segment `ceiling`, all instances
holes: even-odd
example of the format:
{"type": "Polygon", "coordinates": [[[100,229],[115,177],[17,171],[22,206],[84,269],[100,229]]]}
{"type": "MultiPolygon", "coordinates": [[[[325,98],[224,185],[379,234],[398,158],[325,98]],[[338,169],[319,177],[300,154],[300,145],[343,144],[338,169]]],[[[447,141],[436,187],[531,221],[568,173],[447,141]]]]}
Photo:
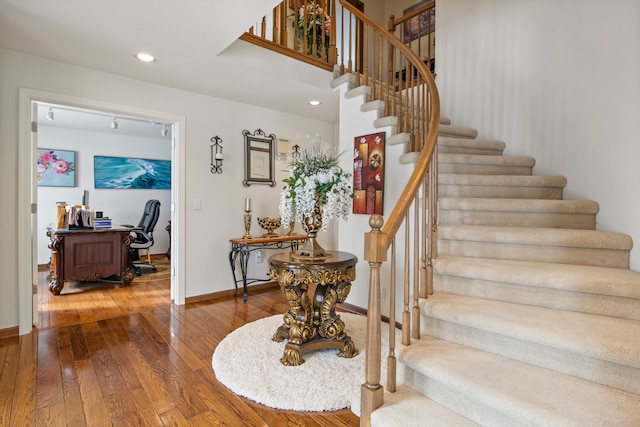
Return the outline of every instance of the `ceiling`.
{"type": "MultiPolygon", "coordinates": [[[[187,1],[129,0],[92,1],[82,0],[0,0],[0,47],[183,90],[332,122],[337,121],[337,96],[329,86],[331,76],[329,72],[236,39],[269,12],[280,0],[243,0],[241,8],[235,0],[191,0],[187,1]],[[144,64],[133,56],[142,50],[157,57],[156,63],[144,64]],[[309,99],[319,99],[322,103],[318,108],[306,105],[309,99]]],[[[62,120],[66,113],[54,114],[62,120]]],[[[156,125],[147,124],[157,134],[156,125]]]]}

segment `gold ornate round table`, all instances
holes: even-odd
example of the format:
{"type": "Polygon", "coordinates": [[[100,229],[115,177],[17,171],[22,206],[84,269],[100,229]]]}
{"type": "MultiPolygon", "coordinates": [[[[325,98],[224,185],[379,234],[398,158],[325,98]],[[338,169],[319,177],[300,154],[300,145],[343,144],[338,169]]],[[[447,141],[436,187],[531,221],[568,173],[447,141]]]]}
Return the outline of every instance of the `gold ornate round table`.
{"type": "Polygon", "coordinates": [[[356,356],[358,352],[352,340],[345,332],[345,324],[335,312],[336,305],[345,301],[350,291],[351,283],[355,278],[355,266],[358,260],[355,255],[345,252],[327,251],[329,255],[326,259],[307,259],[294,257],[292,252],[277,253],[269,258],[269,274],[271,278],[278,281],[280,288],[291,306],[283,316],[283,325],[278,328],[272,337],[274,341],[281,342],[288,339],[281,362],[289,367],[303,364],[302,354],[318,349],[331,348],[340,349],[339,356],[349,358],[356,356]],[[309,297],[309,292],[313,292],[313,301],[309,297]]]}

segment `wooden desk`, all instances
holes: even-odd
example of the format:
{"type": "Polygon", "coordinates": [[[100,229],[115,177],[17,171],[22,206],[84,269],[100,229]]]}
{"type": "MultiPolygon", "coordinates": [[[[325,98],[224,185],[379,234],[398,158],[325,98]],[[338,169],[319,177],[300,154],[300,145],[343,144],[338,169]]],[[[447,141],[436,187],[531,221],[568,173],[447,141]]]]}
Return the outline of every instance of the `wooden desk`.
{"type": "Polygon", "coordinates": [[[133,275],[129,270],[129,248],[133,239],[128,229],[103,229],[99,230],[87,229],[79,230],[59,229],[52,232],[49,247],[52,251],[51,258],[51,280],[49,284],[49,290],[56,295],[60,294],[66,280],[74,279],[82,281],[96,281],[116,276],[125,286],[130,284],[133,279],[133,275]]]}
{"type": "Polygon", "coordinates": [[[229,255],[229,259],[233,277],[235,289],[234,296],[237,295],[239,281],[243,283],[243,298],[245,302],[248,297],[247,285],[250,283],[272,280],[268,278],[264,279],[247,278],[247,268],[251,252],[262,249],[283,249],[290,248],[292,252],[298,249],[298,245],[306,240],[307,236],[298,235],[294,236],[281,236],[270,238],[259,238],[243,239],[245,238],[230,239],[232,247],[229,255]],[[237,280],[236,271],[236,260],[240,259],[239,261],[242,278],[237,280]]]}
{"type": "Polygon", "coordinates": [[[280,342],[288,339],[281,362],[287,366],[297,366],[303,364],[302,354],[318,349],[330,348],[339,349],[339,356],[349,358],[356,356],[358,352],[352,340],[345,332],[345,324],[335,312],[336,305],[345,301],[350,291],[351,283],[355,278],[355,266],[358,260],[355,255],[345,252],[328,251],[329,257],[323,260],[313,260],[293,257],[291,253],[283,252],[269,257],[269,272],[272,279],[277,280],[290,305],[289,310],[283,315],[283,325],[278,328],[271,339],[280,342]],[[313,302],[307,296],[313,291],[313,302]],[[315,287],[315,291],[308,288],[315,287]]]}

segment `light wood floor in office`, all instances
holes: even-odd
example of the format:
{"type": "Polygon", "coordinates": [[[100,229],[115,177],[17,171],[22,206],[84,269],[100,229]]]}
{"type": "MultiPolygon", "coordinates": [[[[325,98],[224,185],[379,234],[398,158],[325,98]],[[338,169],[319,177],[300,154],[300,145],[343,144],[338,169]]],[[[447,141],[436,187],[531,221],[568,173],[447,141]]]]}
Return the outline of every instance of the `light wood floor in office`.
{"type": "MultiPolygon", "coordinates": [[[[326,413],[281,411],[272,409],[235,395],[217,381],[211,367],[211,356],[216,345],[231,331],[245,324],[270,315],[283,313],[289,306],[279,290],[275,288],[250,293],[247,303],[240,297],[224,296],[173,307],[169,301],[169,280],[153,284],[141,282],[127,288],[115,284],[74,293],[74,297],[82,295],[81,307],[69,307],[59,303],[59,312],[41,316],[42,324],[30,335],[0,339],[0,426],[33,425],[60,426],[145,426],[166,425],[191,426],[357,426],[360,420],[348,409],[326,413]]],[[[41,279],[46,290],[46,272],[41,279]]],[[[289,394],[296,390],[282,390],[289,394]]]]}

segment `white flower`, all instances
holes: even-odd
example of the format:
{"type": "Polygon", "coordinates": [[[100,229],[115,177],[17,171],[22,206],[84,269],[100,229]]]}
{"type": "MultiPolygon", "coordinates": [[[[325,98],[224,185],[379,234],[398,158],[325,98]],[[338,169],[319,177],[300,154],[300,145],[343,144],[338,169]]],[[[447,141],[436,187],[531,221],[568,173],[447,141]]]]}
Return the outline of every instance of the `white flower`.
{"type": "Polygon", "coordinates": [[[331,219],[340,218],[347,220],[351,212],[353,196],[350,173],[346,173],[338,166],[339,154],[327,153],[318,142],[310,147],[310,151],[304,150],[300,159],[292,162],[289,177],[284,180],[285,184],[280,200],[279,209],[284,229],[288,227],[289,223],[296,219],[300,220],[305,217],[311,216],[315,208],[316,196],[320,198],[322,205],[323,230],[326,230],[331,219]]]}

